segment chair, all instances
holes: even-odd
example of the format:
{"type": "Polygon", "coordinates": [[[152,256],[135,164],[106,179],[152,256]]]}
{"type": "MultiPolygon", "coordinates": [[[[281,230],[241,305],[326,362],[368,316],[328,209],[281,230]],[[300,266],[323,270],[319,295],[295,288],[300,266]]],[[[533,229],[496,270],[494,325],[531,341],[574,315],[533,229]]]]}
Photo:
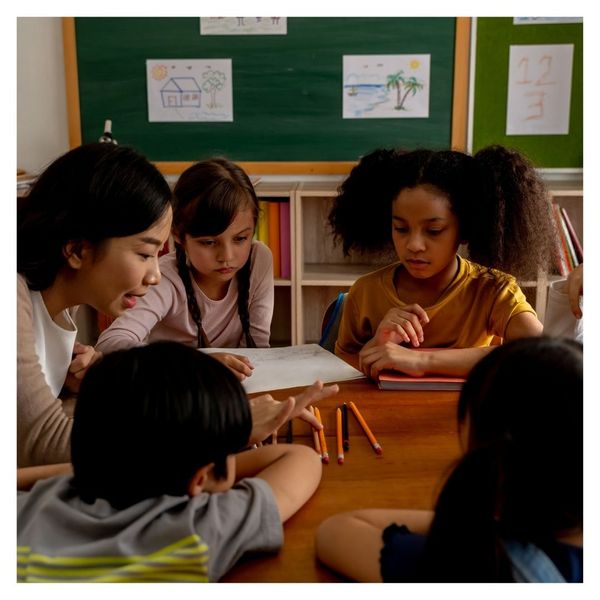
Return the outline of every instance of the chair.
{"type": "Polygon", "coordinates": [[[343,305],[348,292],[340,292],[336,298],[329,304],[325,311],[322,322],[321,329],[321,338],[318,345],[333,353],[337,337],[339,326],[341,320],[343,305]]]}

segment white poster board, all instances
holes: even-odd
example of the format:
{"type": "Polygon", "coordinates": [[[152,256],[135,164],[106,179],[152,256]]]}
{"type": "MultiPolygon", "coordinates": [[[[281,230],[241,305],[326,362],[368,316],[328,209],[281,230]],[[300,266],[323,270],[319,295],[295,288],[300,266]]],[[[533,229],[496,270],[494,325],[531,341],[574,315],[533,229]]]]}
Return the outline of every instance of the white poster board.
{"type": "Polygon", "coordinates": [[[573,57],[574,44],[560,44],[556,45],[510,45],[506,135],[548,135],[569,133],[569,120],[572,83],[573,57]]]}

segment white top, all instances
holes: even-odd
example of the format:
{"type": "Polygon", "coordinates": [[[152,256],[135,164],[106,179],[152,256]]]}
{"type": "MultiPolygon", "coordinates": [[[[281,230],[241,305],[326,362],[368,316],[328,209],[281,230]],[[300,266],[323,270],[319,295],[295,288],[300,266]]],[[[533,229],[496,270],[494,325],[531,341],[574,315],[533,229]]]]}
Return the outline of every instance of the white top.
{"type": "MultiPolygon", "coordinates": [[[[197,347],[197,327],[189,311],[185,288],[177,269],[175,251],[160,258],[161,282],[151,287],[146,295],[138,300],[135,307],[128,310],[111,324],[99,337],[96,349],[104,353],[161,340],[170,340],[197,347]]],[[[274,302],[274,289],[272,255],[268,247],[261,242],[252,241],[249,298],[250,333],[258,347],[268,347],[274,302]]],[[[195,295],[202,317],[202,325],[211,346],[226,348],[244,347],[246,343],[237,307],[238,283],[235,276],[231,281],[226,296],[220,300],[212,300],[206,296],[192,279],[195,295]]]]}
{"type": "Polygon", "coordinates": [[[68,310],[63,311],[56,319],[63,322],[66,328],[62,327],[50,317],[40,291],[30,291],[33,313],[33,325],[35,340],[35,350],[47,382],[54,395],[58,397],[66,379],[72,356],[77,333],[77,328],[68,310]]]}

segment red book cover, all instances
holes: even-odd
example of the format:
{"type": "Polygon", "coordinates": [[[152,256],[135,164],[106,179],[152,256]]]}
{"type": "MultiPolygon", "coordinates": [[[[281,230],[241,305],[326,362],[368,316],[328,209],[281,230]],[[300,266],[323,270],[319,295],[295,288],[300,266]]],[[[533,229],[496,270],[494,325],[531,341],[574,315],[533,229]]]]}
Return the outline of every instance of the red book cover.
{"type": "Polygon", "coordinates": [[[413,390],[417,391],[434,390],[460,390],[466,378],[458,377],[434,376],[415,377],[407,375],[394,371],[383,371],[379,374],[378,381],[378,385],[381,390],[413,390]]]}
{"type": "Polygon", "coordinates": [[[290,204],[288,200],[284,202],[280,203],[280,236],[281,276],[282,279],[291,279],[291,250],[290,227],[290,204]]]}
{"type": "Polygon", "coordinates": [[[583,262],[583,248],[581,243],[577,235],[566,210],[563,206],[560,209],[564,222],[567,228],[572,244],[573,244],[575,253],[579,262],[583,262]]]}

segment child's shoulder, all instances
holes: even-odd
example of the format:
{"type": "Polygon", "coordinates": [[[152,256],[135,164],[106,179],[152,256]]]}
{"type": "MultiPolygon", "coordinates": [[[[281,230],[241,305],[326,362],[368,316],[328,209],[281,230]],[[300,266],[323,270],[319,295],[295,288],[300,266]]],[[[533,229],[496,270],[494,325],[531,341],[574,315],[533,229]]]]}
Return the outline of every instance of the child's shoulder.
{"type": "Polygon", "coordinates": [[[516,285],[516,278],[512,275],[495,268],[485,266],[461,257],[459,257],[466,278],[474,280],[477,280],[482,283],[487,283],[501,287],[516,285]]]}
{"type": "Polygon", "coordinates": [[[375,290],[381,290],[381,286],[392,285],[395,271],[400,264],[399,262],[395,262],[384,266],[359,277],[351,287],[351,291],[354,295],[358,293],[371,293],[375,290]]]}

